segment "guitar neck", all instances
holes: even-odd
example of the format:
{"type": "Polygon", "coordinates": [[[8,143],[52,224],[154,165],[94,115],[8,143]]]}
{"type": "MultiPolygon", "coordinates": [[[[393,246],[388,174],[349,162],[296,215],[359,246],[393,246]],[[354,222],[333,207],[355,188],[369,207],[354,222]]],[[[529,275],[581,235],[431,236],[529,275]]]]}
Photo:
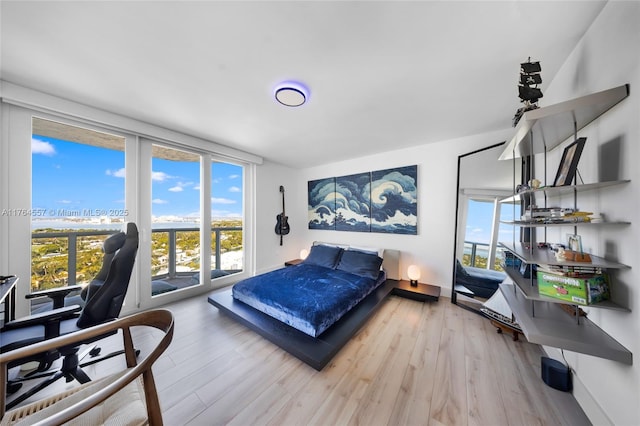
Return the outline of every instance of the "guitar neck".
{"type": "Polygon", "coordinates": [[[285,200],[284,187],[282,186],[280,186],[280,191],[282,194],[282,215],[284,218],[285,214],[285,200]]]}

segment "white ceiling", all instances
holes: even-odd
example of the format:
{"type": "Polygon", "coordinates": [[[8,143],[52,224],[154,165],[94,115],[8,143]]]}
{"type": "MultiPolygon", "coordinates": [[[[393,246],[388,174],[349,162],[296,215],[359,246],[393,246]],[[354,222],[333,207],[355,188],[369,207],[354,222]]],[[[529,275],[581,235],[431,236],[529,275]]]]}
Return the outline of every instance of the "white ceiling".
{"type": "Polygon", "coordinates": [[[31,88],[246,151],[292,167],[308,167],[385,151],[508,128],[519,103],[517,88],[519,64],[529,57],[542,63],[543,91],[606,2],[602,1],[372,1],[276,2],[170,1],[112,2],[84,1],[1,1],[1,79],[31,88]],[[273,90],[279,81],[296,78],[311,89],[309,102],[301,108],[284,107],[273,99],[273,90]]]}

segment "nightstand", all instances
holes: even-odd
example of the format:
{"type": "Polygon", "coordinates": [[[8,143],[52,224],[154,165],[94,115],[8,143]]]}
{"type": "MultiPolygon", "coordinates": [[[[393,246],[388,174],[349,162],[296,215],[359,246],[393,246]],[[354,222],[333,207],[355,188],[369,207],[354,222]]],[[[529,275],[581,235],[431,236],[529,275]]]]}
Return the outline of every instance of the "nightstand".
{"type": "Polygon", "coordinates": [[[283,264],[287,267],[290,266],[294,266],[299,264],[303,262],[303,259],[294,259],[292,260],[287,261],[283,264]]]}
{"type": "Polygon", "coordinates": [[[438,301],[440,295],[441,287],[429,284],[419,283],[415,287],[410,285],[409,280],[401,280],[396,283],[391,293],[401,297],[402,297],[420,301],[438,301]]]}

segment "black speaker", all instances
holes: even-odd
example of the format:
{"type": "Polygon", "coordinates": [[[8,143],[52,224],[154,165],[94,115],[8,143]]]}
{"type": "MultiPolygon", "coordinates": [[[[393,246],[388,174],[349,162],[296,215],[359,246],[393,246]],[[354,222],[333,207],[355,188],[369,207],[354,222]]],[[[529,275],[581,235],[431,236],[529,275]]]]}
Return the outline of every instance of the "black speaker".
{"type": "Polygon", "coordinates": [[[541,357],[541,375],[543,380],[548,386],[561,391],[568,392],[572,390],[571,372],[569,368],[559,361],[546,357],[541,357]]]}

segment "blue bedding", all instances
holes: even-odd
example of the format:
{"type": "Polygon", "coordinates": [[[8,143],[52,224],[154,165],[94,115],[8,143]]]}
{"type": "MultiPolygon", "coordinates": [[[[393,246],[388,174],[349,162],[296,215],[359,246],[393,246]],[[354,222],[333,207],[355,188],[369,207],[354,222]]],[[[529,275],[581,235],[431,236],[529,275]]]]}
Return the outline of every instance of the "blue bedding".
{"type": "Polygon", "coordinates": [[[377,279],[353,274],[345,271],[307,263],[280,269],[243,280],[234,285],[232,291],[233,297],[313,337],[318,336],[385,281],[386,277],[383,271],[379,272],[377,279]]]}

